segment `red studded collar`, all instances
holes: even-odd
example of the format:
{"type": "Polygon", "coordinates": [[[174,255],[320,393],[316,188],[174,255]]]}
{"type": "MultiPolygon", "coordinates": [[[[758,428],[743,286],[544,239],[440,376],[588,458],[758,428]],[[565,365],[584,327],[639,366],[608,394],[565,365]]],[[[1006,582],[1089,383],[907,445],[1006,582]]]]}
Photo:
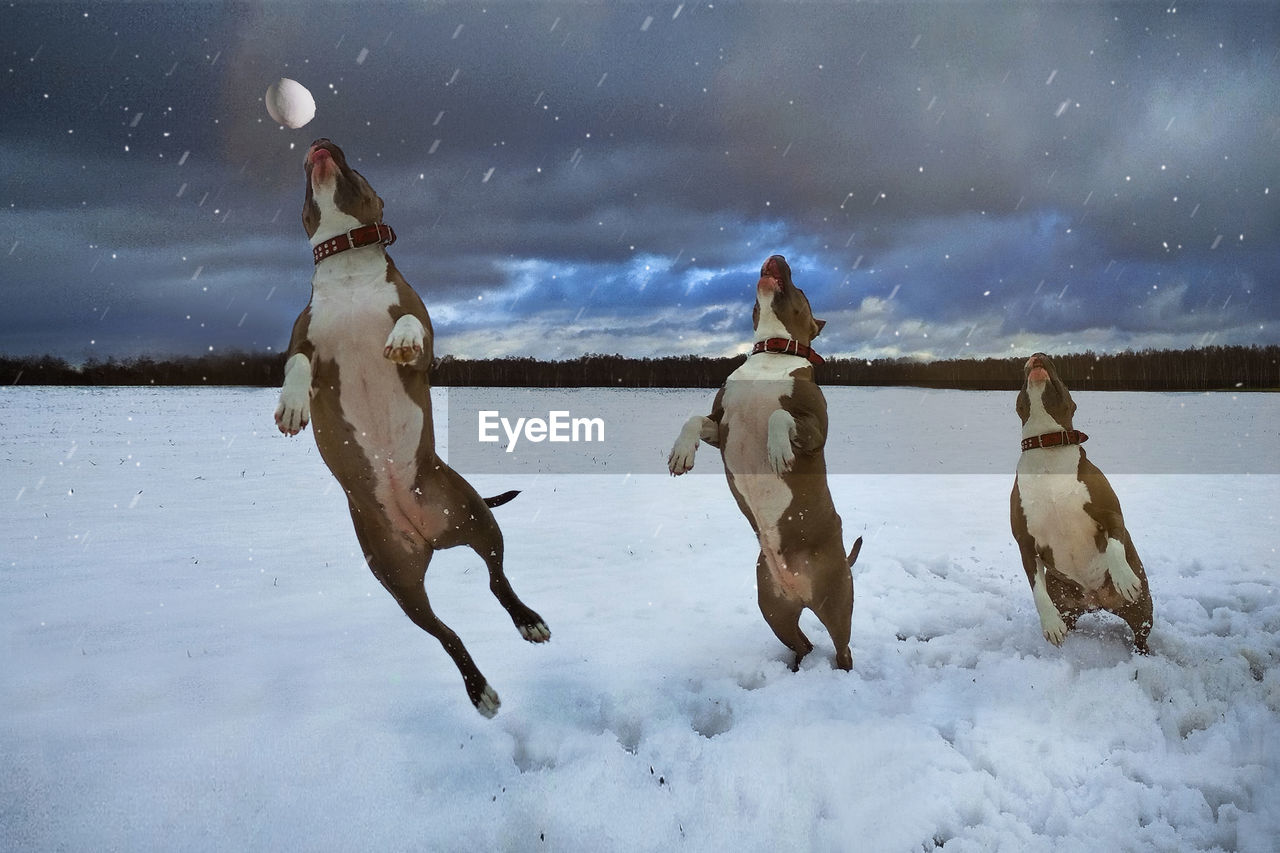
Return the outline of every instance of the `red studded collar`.
{"type": "Polygon", "coordinates": [[[394,230],[389,226],[380,222],[359,227],[345,233],[337,235],[314,246],[313,251],[314,263],[318,265],[322,260],[350,249],[374,244],[391,245],[397,239],[394,230]]]}

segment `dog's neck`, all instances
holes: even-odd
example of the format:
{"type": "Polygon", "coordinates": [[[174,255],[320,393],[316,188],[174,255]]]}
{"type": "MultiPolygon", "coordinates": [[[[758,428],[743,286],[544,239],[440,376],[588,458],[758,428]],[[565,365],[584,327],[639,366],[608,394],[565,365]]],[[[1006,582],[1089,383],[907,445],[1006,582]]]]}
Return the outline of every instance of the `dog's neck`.
{"type": "Polygon", "coordinates": [[[320,186],[313,186],[312,197],[320,213],[317,228],[310,238],[310,245],[313,247],[334,237],[360,227],[365,224],[338,207],[335,198],[337,186],[336,180],[331,180],[320,186]]]}
{"type": "Polygon", "coordinates": [[[1022,427],[1022,435],[1023,439],[1052,432],[1061,432],[1073,428],[1070,423],[1062,424],[1048,412],[1043,402],[1043,394],[1047,387],[1047,383],[1030,383],[1027,388],[1030,405],[1028,418],[1022,427]]]}
{"type": "Polygon", "coordinates": [[[791,332],[773,310],[773,294],[761,292],[757,294],[758,320],[754,332],[754,342],[760,342],[772,338],[780,338],[789,339],[794,337],[791,332]]]}
{"type": "Polygon", "coordinates": [[[754,330],[752,354],[766,352],[796,355],[813,363],[821,363],[822,359],[811,347],[811,341],[802,339],[791,330],[775,312],[773,308],[773,293],[757,292],[758,319],[754,330]]]}
{"type": "Polygon", "coordinates": [[[384,246],[394,241],[394,232],[384,225],[374,228],[342,210],[336,203],[337,180],[330,180],[318,186],[313,186],[312,197],[319,211],[319,222],[310,239],[316,271],[312,282],[323,276],[329,278],[347,277],[374,257],[385,264],[384,246]],[[370,240],[354,244],[348,239],[351,234],[362,229],[374,231],[370,240]]]}

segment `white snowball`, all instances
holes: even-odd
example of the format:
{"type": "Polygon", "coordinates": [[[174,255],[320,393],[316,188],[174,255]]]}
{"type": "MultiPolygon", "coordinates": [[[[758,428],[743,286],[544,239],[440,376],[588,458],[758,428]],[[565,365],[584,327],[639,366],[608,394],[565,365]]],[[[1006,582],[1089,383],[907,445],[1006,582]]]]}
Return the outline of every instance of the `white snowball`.
{"type": "Polygon", "coordinates": [[[306,87],[294,80],[287,78],[282,78],[269,86],[265,95],[266,108],[273,120],[289,128],[296,129],[305,125],[314,117],[316,109],[314,98],[306,87]]]}

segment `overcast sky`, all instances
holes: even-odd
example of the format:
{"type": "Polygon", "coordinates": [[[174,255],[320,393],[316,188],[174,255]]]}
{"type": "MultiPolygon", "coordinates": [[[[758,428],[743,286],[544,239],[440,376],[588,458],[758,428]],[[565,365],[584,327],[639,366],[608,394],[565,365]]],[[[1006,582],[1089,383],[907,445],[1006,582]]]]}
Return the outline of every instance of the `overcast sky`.
{"type": "Polygon", "coordinates": [[[817,346],[824,355],[946,357],[1280,342],[1280,8],[1272,3],[1169,3],[551,3],[223,4],[19,3],[5,12],[0,73],[0,352],[80,359],[285,348],[293,319],[307,302],[312,263],[301,221],[304,149],[319,135],[334,139],[385,200],[386,219],[400,235],[390,253],[432,312],[439,355],[571,358],[585,353],[730,355],[746,348],[757,271],[768,254],[783,253],[826,328],[817,346]],[[303,129],[284,130],[267,115],[262,95],[278,77],[296,78],[316,96],[317,117],[303,129]]]}

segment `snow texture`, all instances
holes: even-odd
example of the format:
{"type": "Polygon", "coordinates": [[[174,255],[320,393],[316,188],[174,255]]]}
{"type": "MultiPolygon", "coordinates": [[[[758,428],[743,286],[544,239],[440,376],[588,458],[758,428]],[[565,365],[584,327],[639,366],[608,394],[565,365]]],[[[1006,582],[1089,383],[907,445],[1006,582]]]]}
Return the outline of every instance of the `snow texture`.
{"type": "MultiPolygon", "coordinates": [[[[491,595],[481,561],[463,549],[437,554],[426,580],[438,612],[462,637],[504,702],[494,721],[478,716],[441,647],[409,622],[364,567],[342,497],[307,435],[286,440],[272,424],[272,389],[7,389],[1,393],[0,638],[0,849],[189,850],[642,850],[1097,851],[1275,851],[1280,829],[1280,586],[1276,550],[1280,476],[1228,473],[1111,475],[1149,575],[1156,608],[1149,659],[1131,655],[1127,628],[1108,614],[1086,616],[1060,649],[1045,643],[1007,522],[1012,470],[983,474],[839,474],[831,482],[847,536],[867,539],[855,571],[854,672],[833,670],[830,643],[814,617],[802,623],[817,647],[796,674],[755,607],[753,538],[720,476],[666,477],[664,456],[685,418],[709,403],[709,391],[627,392],[646,401],[653,467],[614,475],[484,474],[471,478],[484,495],[518,487],[524,493],[496,512],[506,534],[508,573],[521,596],[546,617],[555,637],[545,648],[524,643],[491,595]]],[[[913,390],[829,389],[834,453],[897,435],[928,445],[913,390]]],[[[1001,423],[1006,443],[1019,437],[1011,396],[938,392],[931,398],[977,421],[1001,423]]],[[[1139,446],[1141,422],[1094,422],[1077,394],[1100,466],[1139,446]]],[[[1223,397],[1177,397],[1203,439],[1236,432],[1223,397]]],[[[1106,394],[1110,413],[1166,404],[1170,395],[1106,394]]],[[[715,471],[717,454],[703,446],[697,466],[715,471]]],[[[1241,452],[1274,454],[1246,441],[1241,452]]]]}

